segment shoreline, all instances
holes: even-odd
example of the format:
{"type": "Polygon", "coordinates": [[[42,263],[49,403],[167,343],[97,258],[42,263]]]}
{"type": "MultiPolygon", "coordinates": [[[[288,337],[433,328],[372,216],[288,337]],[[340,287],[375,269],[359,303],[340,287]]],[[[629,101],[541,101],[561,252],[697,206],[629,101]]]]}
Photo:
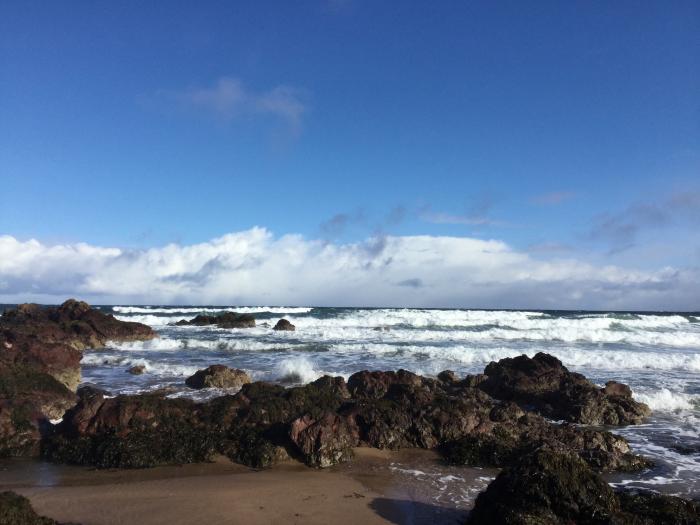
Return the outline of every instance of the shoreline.
{"type": "MultiPolygon", "coordinates": [[[[468,508],[436,504],[420,493],[418,479],[414,487],[401,482],[401,475],[391,470],[392,464],[427,465],[440,462],[435,452],[420,450],[382,451],[363,447],[355,449],[356,461],[327,469],[311,469],[292,459],[270,468],[256,471],[219,457],[210,463],[158,467],[140,470],[97,470],[83,467],[54,465],[34,460],[16,460],[3,463],[0,490],[12,490],[29,498],[37,513],[64,522],[76,522],[85,525],[111,525],[133,523],[148,525],[191,523],[196,520],[206,523],[238,524],[293,523],[360,523],[368,525],[392,523],[414,523],[429,520],[441,523],[462,523],[468,514],[468,508]]],[[[484,470],[461,467],[464,477],[473,476],[475,496],[484,486],[484,470]]],[[[496,471],[489,468],[488,473],[494,475],[496,471]]]]}
{"type": "MultiPolygon", "coordinates": [[[[348,377],[325,375],[295,388],[253,379],[246,371],[217,363],[198,370],[184,381],[189,388],[235,388],[238,392],[200,402],[179,396],[167,397],[165,391],[115,395],[94,386],[80,386],[83,349],[107,346],[108,340],[141,341],[160,337],[149,325],[116,319],[73,299],[55,309],[26,304],[2,316],[4,400],[0,406],[7,430],[2,455],[40,457],[51,462],[8,463],[3,477],[19,495],[5,494],[4,515],[10,516],[22,506],[67,523],[189,523],[195,519],[209,523],[416,523],[490,523],[557,518],[574,522],[588,515],[606,516],[615,523],[635,523],[639,518],[679,524],[700,517],[699,503],[651,492],[635,493],[611,488],[603,476],[611,472],[653,472],[657,467],[651,459],[635,453],[626,439],[607,430],[645,424],[652,412],[650,407],[634,398],[630,385],[606,378],[603,385],[567,368],[556,356],[543,352],[490,361],[481,372],[462,374],[446,369],[430,377],[405,370],[359,370],[348,377]],[[49,422],[64,414],[59,424],[49,422]]],[[[230,313],[214,316],[198,316],[184,324],[252,329],[256,320],[250,315],[230,313]]],[[[145,364],[127,371],[140,376],[145,364]]]]}

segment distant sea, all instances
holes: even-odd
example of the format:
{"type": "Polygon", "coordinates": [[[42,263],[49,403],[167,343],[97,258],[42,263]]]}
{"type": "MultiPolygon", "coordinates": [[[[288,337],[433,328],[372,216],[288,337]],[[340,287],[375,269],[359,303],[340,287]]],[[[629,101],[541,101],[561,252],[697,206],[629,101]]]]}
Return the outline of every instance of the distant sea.
{"type": "MultiPolygon", "coordinates": [[[[618,474],[609,478],[611,484],[637,486],[691,497],[700,498],[700,313],[549,311],[511,311],[438,309],[187,306],[101,306],[102,310],[120,319],[148,324],[158,331],[160,338],[153,341],[115,344],[103,350],[86,352],[82,361],[83,381],[117,393],[135,393],[166,387],[171,388],[170,396],[184,396],[202,399],[226,393],[220,390],[193,391],[184,386],[184,378],[211,364],[223,364],[248,371],[254,379],[293,385],[307,383],[325,374],[347,376],[359,370],[395,370],[401,368],[431,377],[448,368],[462,375],[482,372],[489,362],[522,354],[532,356],[541,350],[557,357],[571,370],[582,373],[600,386],[611,379],[629,384],[636,398],[650,405],[654,412],[647,424],[611,429],[629,439],[635,451],[655,459],[657,466],[641,474],[618,474]],[[257,328],[231,330],[208,327],[172,326],[178,320],[227,311],[252,313],[257,319],[257,328]],[[279,318],[286,318],[296,325],[296,332],[276,332],[271,329],[279,318]],[[135,376],[125,371],[133,365],[145,365],[146,374],[135,376]]],[[[407,469],[417,476],[430,474],[418,470],[407,469]]]]}

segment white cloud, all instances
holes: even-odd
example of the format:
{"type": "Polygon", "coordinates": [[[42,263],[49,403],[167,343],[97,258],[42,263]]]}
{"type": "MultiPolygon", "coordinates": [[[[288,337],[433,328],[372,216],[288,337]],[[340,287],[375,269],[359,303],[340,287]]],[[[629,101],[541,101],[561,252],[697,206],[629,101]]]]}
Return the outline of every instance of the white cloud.
{"type": "Polygon", "coordinates": [[[298,90],[288,86],[280,85],[268,90],[256,92],[245,87],[240,80],[232,77],[222,77],[211,87],[201,87],[179,92],[162,92],[168,96],[172,96],[184,104],[213,114],[224,119],[229,120],[246,115],[268,115],[284,120],[293,132],[300,131],[303,115],[306,109],[298,90]]]}
{"type": "Polygon", "coordinates": [[[595,266],[572,258],[540,260],[496,240],[430,236],[374,237],[359,243],[340,244],[308,239],[296,234],[277,237],[264,228],[255,228],[189,246],[171,245],[144,250],[127,250],[79,244],[47,246],[35,240],[20,241],[10,236],[0,236],[0,302],[40,301],[59,302],[72,295],[95,303],[192,304],[250,304],[404,306],[440,306],[536,308],[696,309],[700,278],[697,271],[664,268],[651,272],[613,266],[595,266]]]}

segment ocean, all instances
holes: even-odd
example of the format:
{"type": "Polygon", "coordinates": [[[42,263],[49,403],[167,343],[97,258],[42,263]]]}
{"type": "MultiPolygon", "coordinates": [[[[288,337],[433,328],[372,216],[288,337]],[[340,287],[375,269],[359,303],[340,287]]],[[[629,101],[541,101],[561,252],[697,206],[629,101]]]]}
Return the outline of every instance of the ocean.
{"type": "MultiPolygon", "coordinates": [[[[207,365],[222,364],[247,370],[254,380],[275,381],[289,386],[306,383],[326,374],[346,377],[359,370],[395,370],[401,368],[431,377],[448,368],[462,375],[478,373],[491,361],[523,354],[531,356],[541,351],[557,356],[570,370],[582,373],[600,386],[610,379],[629,384],[636,398],[653,408],[653,416],[643,425],[610,429],[628,439],[636,453],[644,454],[656,462],[654,469],[638,474],[614,474],[608,480],[617,486],[640,487],[696,498],[700,497],[700,313],[548,311],[509,311],[446,309],[175,306],[101,306],[101,310],[115,315],[118,319],[149,324],[161,335],[153,341],[113,344],[104,349],[85,352],[82,362],[83,381],[106,389],[113,393],[135,393],[168,387],[170,395],[203,399],[227,393],[221,390],[190,391],[184,384],[185,378],[207,365]],[[246,329],[221,329],[214,327],[172,326],[178,320],[227,311],[254,314],[258,327],[246,329]],[[276,332],[271,327],[282,317],[296,325],[295,332],[276,332]],[[134,365],[146,366],[144,375],[131,375],[125,370],[134,365]]],[[[424,482],[457,478],[454,468],[430,472],[415,465],[394,465],[395,469],[424,482]]],[[[458,485],[436,488],[439,493],[459,491],[458,485]]]]}

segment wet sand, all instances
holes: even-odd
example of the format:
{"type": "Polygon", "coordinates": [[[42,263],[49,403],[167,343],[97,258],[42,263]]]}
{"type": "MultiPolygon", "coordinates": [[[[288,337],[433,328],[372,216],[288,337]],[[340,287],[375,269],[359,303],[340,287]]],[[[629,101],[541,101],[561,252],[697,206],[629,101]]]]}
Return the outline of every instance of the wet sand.
{"type": "MultiPolygon", "coordinates": [[[[79,467],[57,466],[35,461],[13,461],[0,464],[0,490],[13,490],[28,497],[38,513],[62,521],[71,521],[89,525],[164,525],[202,523],[212,524],[353,523],[363,524],[458,523],[464,520],[470,503],[462,497],[453,502],[445,485],[431,483],[431,479],[454,478],[453,474],[429,474],[425,472],[440,465],[436,456],[428,451],[387,452],[368,449],[357,449],[355,462],[324,470],[311,469],[291,460],[265,471],[254,471],[220,458],[213,463],[126,471],[100,471],[79,467]]],[[[460,487],[474,481],[474,495],[488,482],[480,469],[460,469],[460,487]]]]}

